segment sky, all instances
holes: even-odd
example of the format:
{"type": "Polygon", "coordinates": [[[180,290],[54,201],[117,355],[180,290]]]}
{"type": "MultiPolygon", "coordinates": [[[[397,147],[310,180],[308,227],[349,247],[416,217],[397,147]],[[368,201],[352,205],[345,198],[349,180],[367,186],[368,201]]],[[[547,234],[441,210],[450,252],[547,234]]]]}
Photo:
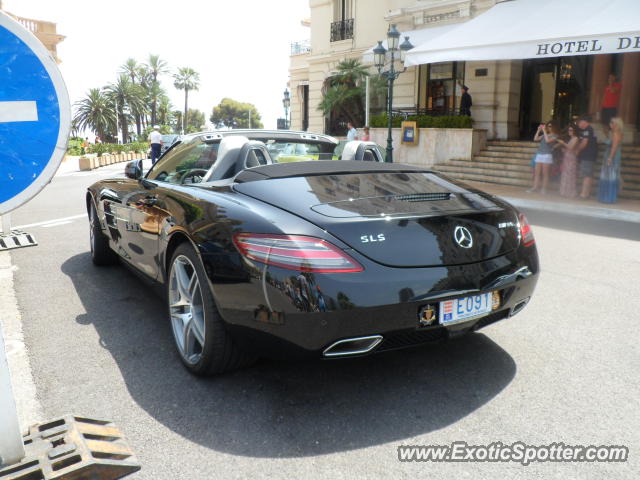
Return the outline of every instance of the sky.
{"type": "MultiPolygon", "coordinates": [[[[308,0],[154,0],[3,0],[4,10],[19,16],[57,23],[57,32],[67,37],[58,46],[58,55],[62,62],[59,67],[65,80],[72,104],[85,96],[89,89],[103,86],[116,80],[121,65],[130,57],[144,63],[152,53],[167,61],[173,74],[179,67],[191,67],[200,73],[200,90],[189,94],[189,107],[204,111],[207,121],[213,108],[225,97],[256,105],[265,128],[276,128],[276,118],[284,116],[282,101],[288,78],[290,43],[310,38],[309,28],[301,26],[301,20],[309,16],[308,0]]],[[[166,75],[160,80],[176,109],[184,109],[184,92],[174,89],[171,75],[166,75]]]]}

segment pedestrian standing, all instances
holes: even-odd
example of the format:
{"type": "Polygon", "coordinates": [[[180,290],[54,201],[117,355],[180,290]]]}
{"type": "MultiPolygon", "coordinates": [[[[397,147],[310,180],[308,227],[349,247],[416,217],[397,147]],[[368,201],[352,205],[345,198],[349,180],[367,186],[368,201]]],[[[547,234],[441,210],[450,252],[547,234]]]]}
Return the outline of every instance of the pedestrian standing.
{"type": "Polygon", "coordinates": [[[150,133],[148,137],[148,141],[150,142],[151,150],[151,156],[152,164],[155,164],[160,155],[163,141],[162,140],[162,136],[160,132],[160,127],[157,125],[155,125],[150,133]]]}
{"type": "Polygon", "coordinates": [[[559,191],[560,195],[567,198],[575,198],[577,195],[577,151],[580,140],[578,137],[578,129],[576,125],[572,124],[568,127],[568,138],[566,142],[560,139],[557,140],[564,151],[561,167],[560,189],[559,191]]]}
{"type": "Polygon", "coordinates": [[[611,73],[608,77],[608,82],[605,88],[601,108],[600,119],[603,124],[608,128],[612,118],[617,116],[622,86],[617,80],[615,74],[611,73]]]}
{"type": "Polygon", "coordinates": [[[370,141],[370,128],[367,126],[366,125],[363,129],[364,132],[361,139],[363,141],[370,141]]]}
{"type": "Polygon", "coordinates": [[[471,116],[471,111],[470,109],[472,105],[472,96],[468,93],[469,89],[465,84],[462,88],[462,92],[460,107],[460,115],[465,116],[471,116]]]}
{"type": "Polygon", "coordinates": [[[580,143],[578,147],[579,171],[582,181],[582,186],[579,198],[585,201],[590,196],[597,156],[597,139],[590,123],[590,117],[584,116],[578,120],[580,143]]]}
{"type": "Polygon", "coordinates": [[[598,200],[603,203],[613,203],[617,202],[617,196],[620,184],[621,149],[623,133],[623,121],[620,117],[615,117],[610,120],[610,134],[607,143],[607,148],[605,152],[600,176],[598,192],[598,200]]]}
{"type": "Polygon", "coordinates": [[[347,124],[347,141],[352,141],[357,139],[357,131],[353,124],[349,121],[347,124]]]}
{"type": "Polygon", "coordinates": [[[557,140],[556,126],[552,121],[545,124],[540,124],[534,137],[533,141],[540,141],[540,145],[538,148],[535,158],[534,182],[532,187],[526,191],[529,193],[536,192],[541,186],[540,193],[546,194],[549,181],[551,167],[553,164],[553,149],[557,140]]]}

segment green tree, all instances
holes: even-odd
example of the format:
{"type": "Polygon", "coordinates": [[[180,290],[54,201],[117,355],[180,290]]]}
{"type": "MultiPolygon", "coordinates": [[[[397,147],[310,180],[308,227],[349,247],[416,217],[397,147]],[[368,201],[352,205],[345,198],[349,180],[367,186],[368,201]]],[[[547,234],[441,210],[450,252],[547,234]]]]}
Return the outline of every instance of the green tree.
{"type": "Polygon", "coordinates": [[[172,113],[172,120],[170,124],[173,128],[175,133],[180,133],[182,129],[183,123],[182,119],[183,117],[183,112],[180,110],[174,110],[172,113]]]}
{"type": "Polygon", "coordinates": [[[366,68],[357,59],[344,59],[337,66],[336,73],[327,79],[322,99],[318,106],[325,116],[332,118],[337,117],[342,117],[356,125],[362,124],[364,117],[364,97],[365,93],[364,82],[365,78],[369,75],[366,68]]]}
{"type": "Polygon", "coordinates": [[[116,113],[113,104],[101,89],[97,88],[89,89],[86,97],[73,104],[76,110],[73,119],[73,123],[78,131],[89,129],[104,140],[106,139],[109,133],[115,131],[116,123],[116,113]]]}
{"type": "MultiPolygon", "coordinates": [[[[120,66],[119,74],[127,75],[130,79],[132,84],[140,83],[142,71],[141,68],[142,67],[135,59],[130,57],[126,60],[124,64],[120,66]]],[[[134,114],[134,118],[136,125],[136,131],[139,137],[140,136],[142,127],[142,119],[140,114],[134,114]]]]}
{"type": "Polygon", "coordinates": [[[205,123],[205,115],[202,111],[195,109],[189,109],[187,113],[186,122],[186,133],[193,133],[201,131],[203,126],[205,123]]]}
{"type": "Polygon", "coordinates": [[[130,77],[132,83],[136,83],[138,76],[140,66],[135,59],[130,57],[125,62],[120,68],[119,74],[124,74],[130,77]]]}
{"type": "Polygon", "coordinates": [[[173,112],[173,107],[168,96],[166,94],[162,94],[160,97],[157,112],[157,122],[162,125],[170,125],[173,121],[174,117],[173,112]]]}
{"type": "Polygon", "coordinates": [[[184,121],[187,117],[188,105],[188,93],[191,89],[197,91],[199,88],[199,73],[189,67],[180,67],[174,77],[174,84],[175,88],[185,91],[184,116],[183,114],[182,133],[186,130],[184,121]]]}
{"type": "Polygon", "coordinates": [[[128,143],[128,126],[131,118],[146,113],[145,97],[145,93],[142,87],[131,82],[127,75],[121,74],[115,83],[109,84],[106,88],[107,96],[115,108],[118,118],[122,134],[122,139],[123,143],[128,143]]]}
{"type": "Polygon", "coordinates": [[[249,103],[244,103],[228,98],[223,98],[219,105],[213,108],[210,120],[217,128],[225,127],[232,128],[264,128],[261,121],[261,117],[254,105],[249,103]]]}
{"type": "Polygon", "coordinates": [[[151,124],[156,124],[157,118],[157,109],[159,98],[159,94],[164,92],[159,83],[158,77],[163,74],[169,73],[168,64],[166,61],[161,59],[159,55],[150,54],[146,66],[149,77],[149,86],[148,91],[150,94],[150,98],[151,124]]]}

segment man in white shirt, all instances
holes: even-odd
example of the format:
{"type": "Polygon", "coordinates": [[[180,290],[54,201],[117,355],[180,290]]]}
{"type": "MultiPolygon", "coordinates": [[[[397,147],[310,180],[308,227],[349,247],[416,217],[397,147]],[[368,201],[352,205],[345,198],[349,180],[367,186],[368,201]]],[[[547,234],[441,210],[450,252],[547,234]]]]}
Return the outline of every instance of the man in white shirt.
{"type": "Polygon", "coordinates": [[[348,122],[347,125],[348,130],[347,135],[347,141],[352,141],[357,139],[357,131],[353,124],[350,122],[348,122]]]}
{"type": "Polygon", "coordinates": [[[161,147],[163,142],[161,133],[160,132],[160,127],[157,125],[155,125],[150,133],[148,137],[148,141],[150,142],[151,150],[151,156],[152,164],[155,164],[160,155],[161,151],[161,147]]]}

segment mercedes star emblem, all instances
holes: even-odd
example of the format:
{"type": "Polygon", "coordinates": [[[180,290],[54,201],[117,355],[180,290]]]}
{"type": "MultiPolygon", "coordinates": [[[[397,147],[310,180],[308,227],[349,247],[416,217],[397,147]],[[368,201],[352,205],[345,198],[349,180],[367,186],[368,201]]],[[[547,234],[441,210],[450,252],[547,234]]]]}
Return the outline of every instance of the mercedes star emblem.
{"type": "Polygon", "coordinates": [[[457,226],[454,231],[454,237],[459,246],[463,248],[471,248],[473,244],[473,239],[470,231],[465,227],[461,226],[457,226]]]}

